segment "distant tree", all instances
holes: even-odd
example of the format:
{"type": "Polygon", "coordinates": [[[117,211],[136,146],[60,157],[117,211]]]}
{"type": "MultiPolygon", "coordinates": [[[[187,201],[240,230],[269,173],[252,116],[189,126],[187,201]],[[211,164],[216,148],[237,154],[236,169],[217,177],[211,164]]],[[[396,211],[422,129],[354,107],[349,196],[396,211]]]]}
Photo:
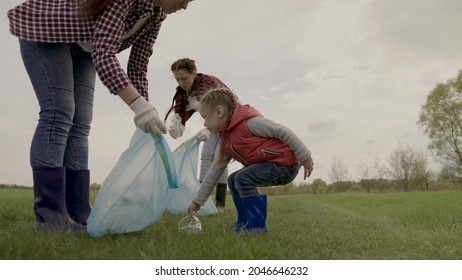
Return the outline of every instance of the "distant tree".
{"type": "Polygon", "coordinates": [[[361,159],[359,165],[358,164],[358,168],[360,175],[360,179],[370,179],[372,175],[372,169],[367,161],[368,160],[365,160],[361,159]]]}
{"type": "Polygon", "coordinates": [[[385,188],[389,187],[390,183],[386,179],[388,171],[386,166],[382,165],[378,157],[377,157],[370,163],[366,160],[361,160],[358,166],[359,173],[360,175],[360,179],[359,183],[362,188],[363,189],[368,192],[375,191],[384,192],[385,188]]]}
{"type": "Polygon", "coordinates": [[[348,178],[348,170],[345,164],[340,160],[334,157],[329,175],[333,185],[334,185],[337,192],[341,192],[345,190],[346,186],[345,186],[344,182],[346,182],[348,178]]]}
{"type": "Polygon", "coordinates": [[[386,177],[389,172],[386,166],[380,162],[380,160],[377,156],[373,162],[374,178],[377,178],[376,186],[380,192],[384,192],[387,187],[390,187],[390,182],[387,181],[386,177]]]}
{"type": "Polygon", "coordinates": [[[373,187],[373,181],[371,180],[373,175],[373,171],[366,160],[361,160],[358,166],[359,171],[360,175],[360,186],[368,192],[370,192],[373,187]]]}
{"type": "Polygon", "coordinates": [[[390,177],[395,180],[404,191],[417,190],[428,190],[428,181],[429,173],[427,169],[427,161],[422,151],[418,151],[408,145],[404,146],[400,145],[392,153],[389,159],[390,168],[389,169],[390,177]]]}
{"type": "Polygon", "coordinates": [[[387,175],[388,171],[386,166],[381,163],[379,158],[377,157],[376,157],[373,163],[374,178],[385,180],[385,178],[387,175]]]}
{"type": "Polygon", "coordinates": [[[462,180],[462,71],[459,71],[457,78],[448,80],[445,84],[437,84],[427,97],[426,103],[422,106],[418,122],[418,125],[423,128],[425,133],[430,139],[429,149],[435,153],[437,160],[441,162],[445,167],[447,171],[453,173],[452,177],[462,180]]]}
{"type": "Polygon", "coordinates": [[[327,183],[323,180],[319,178],[315,179],[314,179],[310,186],[313,193],[325,193],[327,190],[327,183]]]}

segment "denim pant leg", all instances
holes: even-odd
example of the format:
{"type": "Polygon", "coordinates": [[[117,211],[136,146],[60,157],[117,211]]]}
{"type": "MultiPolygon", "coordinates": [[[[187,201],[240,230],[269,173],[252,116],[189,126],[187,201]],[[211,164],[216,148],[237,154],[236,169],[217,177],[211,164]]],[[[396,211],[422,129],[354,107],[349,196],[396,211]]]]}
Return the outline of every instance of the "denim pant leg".
{"type": "Polygon", "coordinates": [[[64,166],[74,170],[84,170],[88,169],[88,153],[89,149],[88,140],[93,114],[93,104],[96,73],[92,59],[91,54],[84,51],[81,47],[76,44],[70,44],[70,48],[73,62],[74,88],[74,98],[75,110],[71,130],[70,130],[64,157],[64,166]]]}
{"type": "MultiPolygon", "coordinates": [[[[274,186],[288,184],[294,180],[298,172],[296,164],[289,166],[283,166],[276,163],[268,162],[261,162],[243,168],[228,177],[233,181],[233,187],[239,194],[240,198],[245,198],[259,195],[257,188],[257,186],[274,186]]],[[[230,191],[231,189],[231,183],[230,185],[230,191]]]]}
{"type": "MultiPolygon", "coordinates": [[[[64,167],[64,155],[66,151],[70,132],[73,125],[74,115],[76,108],[74,92],[74,73],[75,69],[70,45],[65,43],[49,43],[33,42],[19,39],[22,58],[26,69],[28,73],[40,107],[39,120],[32,140],[30,156],[30,160],[32,168],[39,168],[64,167]]],[[[79,153],[80,161],[87,165],[88,159],[88,147],[86,152],[79,153]]],[[[89,75],[95,75],[94,69],[89,75]]]]}

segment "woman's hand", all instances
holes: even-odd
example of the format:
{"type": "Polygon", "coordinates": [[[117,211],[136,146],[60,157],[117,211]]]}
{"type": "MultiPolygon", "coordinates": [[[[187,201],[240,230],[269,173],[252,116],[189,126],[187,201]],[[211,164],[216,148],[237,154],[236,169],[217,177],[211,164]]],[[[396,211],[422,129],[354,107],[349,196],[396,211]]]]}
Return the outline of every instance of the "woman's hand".
{"type": "Polygon", "coordinates": [[[135,115],[134,119],[135,125],[146,133],[153,133],[158,136],[161,136],[162,133],[166,134],[166,128],[164,122],[160,118],[156,109],[152,105],[148,103],[144,97],[140,96],[128,106],[134,111],[135,115]]]}
{"type": "Polygon", "coordinates": [[[158,136],[166,133],[166,128],[164,122],[160,118],[156,109],[142,96],[141,96],[133,85],[128,85],[128,86],[118,91],[117,94],[131,109],[135,114],[134,120],[136,127],[140,128],[143,132],[148,133],[153,133],[158,136]]]}
{"type": "Polygon", "coordinates": [[[204,141],[206,141],[210,138],[210,134],[211,134],[209,130],[205,128],[203,129],[202,129],[196,134],[196,138],[200,141],[206,142],[204,141]]]}
{"type": "Polygon", "coordinates": [[[181,122],[181,117],[178,115],[180,114],[175,113],[170,119],[170,126],[168,130],[168,131],[170,135],[173,139],[176,139],[182,136],[185,129],[185,127],[181,122]]]}

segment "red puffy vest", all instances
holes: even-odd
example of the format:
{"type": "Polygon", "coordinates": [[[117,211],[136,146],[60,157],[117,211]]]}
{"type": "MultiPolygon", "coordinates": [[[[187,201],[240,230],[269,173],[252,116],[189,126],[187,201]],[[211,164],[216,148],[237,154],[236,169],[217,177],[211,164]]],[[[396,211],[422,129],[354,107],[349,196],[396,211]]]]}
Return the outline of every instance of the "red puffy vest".
{"type": "Polygon", "coordinates": [[[230,123],[225,133],[223,133],[224,127],[219,128],[219,134],[224,150],[225,154],[246,166],[260,162],[274,162],[285,166],[289,166],[299,162],[295,154],[286,143],[279,139],[273,138],[255,136],[250,130],[247,124],[247,120],[255,117],[261,115],[256,109],[249,105],[238,105],[231,117],[230,123]]]}

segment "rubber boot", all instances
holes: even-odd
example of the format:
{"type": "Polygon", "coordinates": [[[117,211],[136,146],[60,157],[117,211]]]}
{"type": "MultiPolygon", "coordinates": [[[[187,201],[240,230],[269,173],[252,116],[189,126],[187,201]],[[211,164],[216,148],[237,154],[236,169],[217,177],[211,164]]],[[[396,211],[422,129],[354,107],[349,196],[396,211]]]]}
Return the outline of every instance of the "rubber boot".
{"type": "Polygon", "coordinates": [[[237,196],[233,196],[233,201],[235,205],[237,212],[237,220],[234,226],[233,231],[237,233],[241,232],[247,222],[246,214],[245,212],[244,205],[241,198],[237,196]]]}
{"type": "Polygon", "coordinates": [[[263,233],[267,232],[266,224],[267,210],[267,197],[265,194],[260,196],[255,196],[242,199],[247,219],[247,222],[243,230],[247,233],[263,233]]]}
{"type": "Polygon", "coordinates": [[[70,217],[77,223],[86,226],[87,224],[87,219],[89,216],[91,211],[90,198],[90,174],[89,170],[76,170],[66,169],[66,205],[67,211],[70,217]]]}
{"type": "Polygon", "coordinates": [[[57,168],[33,169],[34,193],[34,211],[36,219],[35,226],[36,229],[48,229],[54,231],[63,231],[70,230],[76,232],[84,232],[86,228],[83,228],[74,222],[69,216],[66,208],[65,199],[65,168],[61,167],[57,168]]]}
{"type": "Polygon", "coordinates": [[[227,184],[222,184],[220,183],[216,185],[216,198],[215,196],[216,205],[217,209],[221,212],[223,212],[225,209],[226,200],[227,192],[227,184]]]}

